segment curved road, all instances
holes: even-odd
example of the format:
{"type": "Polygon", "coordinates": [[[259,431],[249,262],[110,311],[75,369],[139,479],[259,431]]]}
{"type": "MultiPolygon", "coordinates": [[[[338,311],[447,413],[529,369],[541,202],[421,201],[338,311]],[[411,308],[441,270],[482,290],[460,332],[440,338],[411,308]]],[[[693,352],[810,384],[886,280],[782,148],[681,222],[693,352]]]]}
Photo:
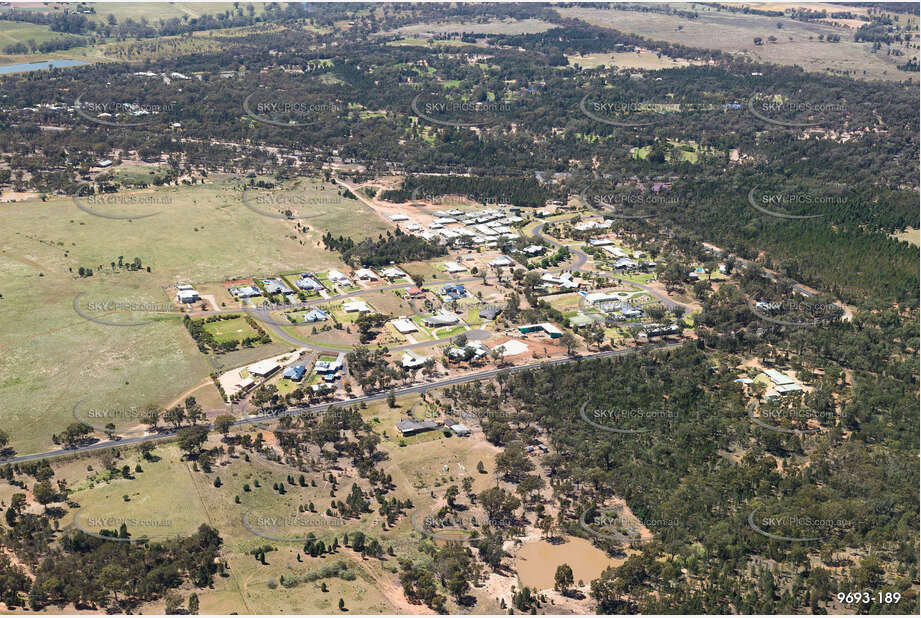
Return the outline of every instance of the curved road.
{"type": "MultiPolygon", "coordinates": [[[[567,247],[575,257],[572,265],[568,268],[549,270],[545,272],[560,272],[564,270],[574,270],[578,272],[609,278],[619,278],[609,273],[588,270],[583,267],[591,257],[579,248],[565,245],[554,239],[542,234],[542,230],[548,222],[544,221],[533,228],[533,234],[538,238],[558,247],[567,247]]],[[[677,301],[648,285],[628,280],[629,284],[637,287],[652,296],[658,299],[670,310],[680,305],[689,313],[695,309],[691,306],[677,301]]],[[[555,221],[563,221],[571,219],[579,215],[575,214],[555,221]]]]}

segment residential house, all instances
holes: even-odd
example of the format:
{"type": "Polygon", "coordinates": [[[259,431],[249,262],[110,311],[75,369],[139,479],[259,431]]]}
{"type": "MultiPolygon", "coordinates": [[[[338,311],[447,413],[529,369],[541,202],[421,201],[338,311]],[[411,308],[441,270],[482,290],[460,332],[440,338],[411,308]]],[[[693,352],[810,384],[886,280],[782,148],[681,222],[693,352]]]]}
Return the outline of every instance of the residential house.
{"type": "Polygon", "coordinates": [[[314,367],[314,372],[320,375],[328,375],[337,373],[342,369],[344,354],[339,354],[336,360],[330,361],[316,361],[314,367]]]}
{"type": "Polygon", "coordinates": [[[281,294],[286,295],[295,293],[280,279],[276,278],[274,279],[270,279],[262,280],[263,286],[268,294],[281,294]]]}
{"type": "Polygon", "coordinates": [[[406,277],[406,273],[400,269],[395,267],[388,267],[380,270],[380,274],[384,277],[391,280],[399,278],[406,277]]]}
{"type": "Polygon", "coordinates": [[[624,258],[617,259],[613,265],[613,270],[624,272],[636,270],[639,264],[628,258],[624,257],[624,258]]]}
{"type": "Polygon", "coordinates": [[[318,309],[313,309],[304,316],[303,323],[313,323],[327,320],[328,316],[324,310],[318,309]]]}
{"type": "Polygon", "coordinates": [[[580,285],[575,282],[572,274],[567,272],[559,275],[555,275],[548,273],[542,275],[541,280],[545,283],[555,285],[564,289],[577,289],[580,285]]]}
{"type": "Polygon", "coordinates": [[[428,327],[435,327],[448,326],[456,324],[459,322],[459,318],[451,312],[444,310],[440,311],[440,312],[428,317],[423,318],[423,324],[428,327]]]}
{"type": "Polygon", "coordinates": [[[416,369],[422,367],[429,359],[427,356],[419,355],[408,349],[401,358],[401,366],[405,369],[416,369]]]}
{"type": "Polygon", "coordinates": [[[362,268],[355,271],[355,276],[359,279],[365,281],[377,281],[379,278],[377,274],[373,270],[365,268],[362,268]]]}
{"type": "Polygon", "coordinates": [[[446,351],[446,355],[453,360],[460,361],[476,361],[488,355],[490,351],[486,345],[478,341],[469,342],[463,347],[453,346],[446,351]]]}
{"type": "Polygon", "coordinates": [[[178,302],[187,304],[195,302],[201,299],[199,294],[196,290],[192,289],[182,289],[177,292],[176,298],[178,302]]]}
{"type": "Polygon", "coordinates": [[[327,275],[328,279],[332,282],[338,285],[349,286],[353,285],[347,276],[343,273],[337,270],[330,270],[327,275]]]}
{"type": "Polygon", "coordinates": [[[602,303],[621,301],[621,295],[615,292],[593,292],[591,293],[585,294],[584,299],[591,305],[596,305],[602,303]]]}
{"type": "Polygon", "coordinates": [[[439,425],[433,421],[420,421],[410,418],[404,418],[395,425],[396,429],[405,437],[421,433],[438,429],[439,425]]]}
{"type": "Polygon", "coordinates": [[[795,383],[793,379],[786,375],[781,372],[774,369],[765,369],[764,372],[772,382],[776,385],[789,385],[795,383]]]}
{"type": "Polygon", "coordinates": [[[615,246],[603,245],[602,250],[616,258],[621,258],[628,257],[626,252],[620,248],[615,246]]]}
{"type": "Polygon", "coordinates": [[[479,313],[479,317],[488,320],[493,320],[502,312],[502,308],[494,305],[489,305],[491,306],[486,306],[480,309],[479,313]]]}
{"type": "Polygon", "coordinates": [[[406,334],[418,331],[418,328],[414,322],[410,319],[403,317],[400,318],[395,320],[394,319],[392,323],[398,332],[402,334],[406,334]]]}
{"type": "Polygon", "coordinates": [[[547,248],[539,245],[530,245],[522,249],[522,253],[523,253],[529,256],[535,256],[543,254],[547,248]]]}
{"type": "Polygon", "coordinates": [[[323,285],[316,279],[307,273],[302,273],[299,279],[294,283],[299,289],[309,291],[320,291],[325,289],[323,285]]]}
{"type": "Polygon", "coordinates": [[[232,295],[238,299],[242,299],[256,297],[262,295],[262,292],[254,286],[249,285],[231,288],[229,291],[232,295]]]}
{"type": "Polygon", "coordinates": [[[270,358],[249,366],[247,369],[250,374],[260,377],[266,377],[272,374],[280,368],[279,364],[270,358]]]}
{"type": "Polygon", "coordinates": [[[441,294],[449,298],[449,300],[458,300],[467,297],[467,293],[463,284],[448,284],[442,287],[441,294]]]}
{"type": "Polygon", "coordinates": [[[293,381],[298,382],[302,379],[306,372],[305,366],[301,365],[297,365],[286,368],[282,375],[285,378],[287,378],[293,381]]]}
{"type": "Polygon", "coordinates": [[[681,328],[676,322],[669,325],[657,324],[647,324],[643,326],[644,332],[648,339],[651,339],[656,337],[672,335],[676,335],[681,333],[681,328]]]}
{"type": "Polygon", "coordinates": [[[496,258],[490,261],[489,260],[489,265],[495,267],[502,267],[511,266],[515,264],[514,260],[504,255],[501,255],[496,258]]]}
{"type": "Polygon", "coordinates": [[[444,265],[446,270],[449,274],[453,274],[467,271],[466,267],[452,261],[453,262],[445,262],[444,265]]]}
{"type": "Polygon", "coordinates": [[[343,303],[342,308],[345,313],[354,313],[356,312],[360,314],[370,313],[373,308],[364,301],[356,300],[343,303]]]}
{"type": "Polygon", "coordinates": [[[523,325],[518,328],[521,333],[528,333],[532,332],[543,331],[552,338],[557,338],[562,337],[563,333],[561,330],[552,324],[548,323],[541,323],[537,324],[523,325]]]}

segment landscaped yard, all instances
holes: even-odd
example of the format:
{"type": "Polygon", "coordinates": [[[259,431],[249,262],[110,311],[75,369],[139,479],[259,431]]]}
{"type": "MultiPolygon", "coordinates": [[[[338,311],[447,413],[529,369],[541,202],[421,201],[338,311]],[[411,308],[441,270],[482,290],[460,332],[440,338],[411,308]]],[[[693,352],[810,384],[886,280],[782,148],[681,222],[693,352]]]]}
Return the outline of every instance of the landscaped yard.
{"type": "Polygon", "coordinates": [[[466,328],[462,325],[458,325],[451,327],[443,328],[435,332],[436,338],[440,339],[452,337],[456,336],[464,332],[466,332],[466,328]]]}

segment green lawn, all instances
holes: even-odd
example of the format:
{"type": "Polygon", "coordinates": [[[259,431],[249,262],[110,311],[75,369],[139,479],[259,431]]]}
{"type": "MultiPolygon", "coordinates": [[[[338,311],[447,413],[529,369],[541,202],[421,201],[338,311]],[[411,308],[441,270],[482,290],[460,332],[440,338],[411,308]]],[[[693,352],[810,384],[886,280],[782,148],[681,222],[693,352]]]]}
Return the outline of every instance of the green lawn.
{"type": "Polygon", "coordinates": [[[456,336],[464,332],[466,332],[466,328],[462,325],[458,325],[451,327],[443,328],[439,330],[435,333],[437,339],[441,339],[456,336]]]}
{"type": "MultiPolygon", "coordinates": [[[[0,428],[10,434],[11,445],[21,455],[55,448],[51,438],[73,420],[74,405],[86,398],[91,406],[123,406],[170,405],[179,395],[208,380],[214,368],[200,352],[181,321],[182,312],[161,319],[150,314],[122,313],[105,319],[151,321],[136,327],[114,327],[88,321],[74,312],[73,301],[81,293],[84,301],[168,304],[174,299],[162,288],[180,282],[220,285],[229,280],[286,272],[347,268],[336,254],[316,246],[323,234],[376,235],[388,225],[378,217],[354,217],[357,201],[340,198],[330,184],[302,178],[303,189],[309,196],[324,195],[327,212],[307,224],[311,230],[294,235],[290,222],[257,214],[243,204],[237,180],[213,174],[205,185],[154,188],[124,193],[156,197],[160,214],[143,219],[115,220],[95,216],[77,208],[71,198],[31,199],[3,205],[3,242],[0,248],[0,370],[0,428]],[[130,262],[137,256],[144,267],[137,272],[110,268],[120,255],[130,262]],[[92,277],[77,278],[73,275],[81,266],[94,269],[92,277]],[[39,320],[33,308],[42,307],[39,320]]],[[[241,361],[237,367],[272,354],[269,345],[218,356],[219,364],[241,361]]],[[[147,214],[150,204],[108,204],[105,209],[120,214],[147,214]]]]}
{"type": "Polygon", "coordinates": [[[203,328],[213,336],[218,343],[224,343],[234,341],[241,341],[244,339],[258,336],[258,332],[248,324],[245,318],[241,316],[228,320],[222,320],[213,322],[205,323],[203,328]]]}

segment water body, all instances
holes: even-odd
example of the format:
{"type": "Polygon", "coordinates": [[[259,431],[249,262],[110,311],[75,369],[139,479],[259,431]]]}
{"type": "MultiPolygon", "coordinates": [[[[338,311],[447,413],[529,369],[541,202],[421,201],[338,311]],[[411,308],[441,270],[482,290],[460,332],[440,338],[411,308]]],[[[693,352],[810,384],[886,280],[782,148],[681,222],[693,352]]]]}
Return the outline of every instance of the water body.
{"type": "Polygon", "coordinates": [[[88,62],[66,59],[28,63],[0,66],[0,74],[8,74],[33,71],[38,70],[46,70],[52,68],[64,68],[89,64],[88,62]]]}
{"type": "Polygon", "coordinates": [[[572,569],[576,585],[581,580],[586,584],[599,577],[608,566],[619,566],[626,559],[614,559],[588,541],[578,537],[566,537],[565,542],[555,545],[542,539],[525,543],[519,552],[516,561],[516,570],[523,585],[539,589],[553,589],[556,568],[563,563],[569,564],[572,569]]]}

